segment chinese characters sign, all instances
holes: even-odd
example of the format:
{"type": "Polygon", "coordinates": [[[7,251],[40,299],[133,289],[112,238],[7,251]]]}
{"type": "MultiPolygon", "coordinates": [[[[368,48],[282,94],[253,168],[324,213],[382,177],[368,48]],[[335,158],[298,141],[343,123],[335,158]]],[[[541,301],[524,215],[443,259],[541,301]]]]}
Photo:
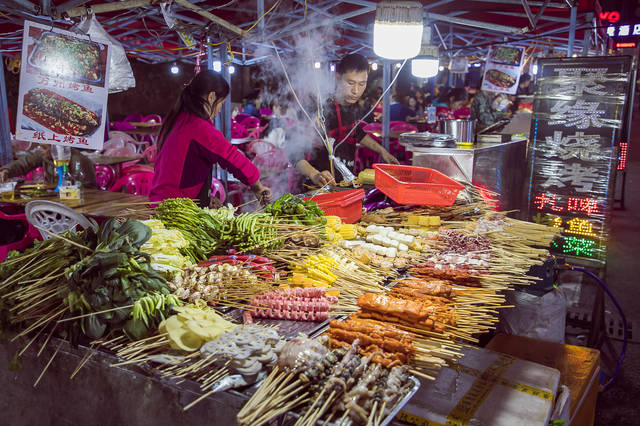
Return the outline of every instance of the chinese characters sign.
{"type": "Polygon", "coordinates": [[[101,149],[104,141],[104,132],[107,116],[109,45],[95,42],[77,34],[25,21],[23,41],[16,133],[19,140],[50,144],[64,145],[88,149],[101,149]]]}
{"type": "Polygon", "coordinates": [[[493,46],[490,51],[487,60],[481,89],[496,92],[511,94],[516,94],[519,80],[523,65],[524,52],[524,48],[513,46],[493,46]]]}
{"type": "Polygon", "coordinates": [[[579,58],[545,59],[540,61],[531,133],[530,154],[530,174],[528,194],[528,211],[530,219],[543,219],[546,224],[562,229],[564,235],[552,244],[552,250],[572,256],[592,258],[605,260],[612,191],[612,177],[616,167],[617,157],[615,148],[621,126],[629,80],[629,72],[631,61],[629,57],[607,57],[603,58],[579,58]]]}

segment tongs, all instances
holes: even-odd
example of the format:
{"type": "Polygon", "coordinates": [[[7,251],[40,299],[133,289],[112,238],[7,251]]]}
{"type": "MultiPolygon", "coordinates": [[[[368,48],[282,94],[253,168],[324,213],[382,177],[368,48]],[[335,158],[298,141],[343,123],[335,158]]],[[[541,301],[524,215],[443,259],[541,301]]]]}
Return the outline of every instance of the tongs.
{"type": "Polygon", "coordinates": [[[507,119],[502,119],[497,122],[481,130],[476,133],[478,135],[483,134],[495,128],[506,124],[511,120],[507,119]]]}

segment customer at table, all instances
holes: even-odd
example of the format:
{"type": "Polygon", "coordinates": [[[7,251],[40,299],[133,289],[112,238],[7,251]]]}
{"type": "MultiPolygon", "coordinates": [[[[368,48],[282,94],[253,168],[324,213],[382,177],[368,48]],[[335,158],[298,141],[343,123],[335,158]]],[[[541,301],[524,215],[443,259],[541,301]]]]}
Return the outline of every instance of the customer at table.
{"type": "MultiPolygon", "coordinates": [[[[325,126],[328,136],[335,139],[335,154],[348,168],[353,169],[355,159],[356,143],[368,148],[381,155],[383,162],[398,164],[398,160],[392,155],[380,144],[364,133],[360,126],[363,120],[368,119],[365,115],[368,111],[361,107],[358,103],[366,88],[368,75],[368,61],[362,56],[358,54],[351,54],[342,58],[336,67],[336,74],[337,82],[335,95],[323,106],[325,126]]],[[[297,169],[301,174],[310,179],[313,184],[321,186],[334,182],[334,177],[330,171],[329,153],[322,142],[318,140],[303,155],[305,159],[293,158],[297,169]]]]}
{"type": "Polygon", "coordinates": [[[401,121],[403,122],[416,117],[416,112],[408,106],[409,100],[409,96],[396,93],[396,94],[392,96],[390,108],[390,121],[401,121]]]}
{"type": "Polygon", "coordinates": [[[229,171],[244,184],[250,187],[255,196],[262,202],[269,203],[272,197],[271,190],[260,182],[260,171],[238,149],[229,143],[220,131],[215,128],[211,121],[219,112],[229,92],[229,85],[219,73],[208,70],[199,72],[183,90],[175,105],[164,121],[158,139],[158,154],[155,165],[155,172],[150,197],[150,201],[161,201],[168,198],[182,197],[196,199],[201,206],[209,206],[213,166],[217,164],[229,171]]]}
{"type": "MultiPolygon", "coordinates": [[[[43,167],[45,178],[45,182],[49,184],[57,184],[58,178],[56,167],[54,165],[51,150],[51,145],[45,144],[40,144],[38,149],[34,150],[14,161],[7,164],[0,168],[0,183],[4,182],[8,179],[23,176],[39,167],[43,167]]],[[[93,162],[76,148],[71,148],[71,155],[68,170],[69,174],[73,180],[81,183],[84,188],[90,188],[97,189],[95,169],[93,162]]]]}

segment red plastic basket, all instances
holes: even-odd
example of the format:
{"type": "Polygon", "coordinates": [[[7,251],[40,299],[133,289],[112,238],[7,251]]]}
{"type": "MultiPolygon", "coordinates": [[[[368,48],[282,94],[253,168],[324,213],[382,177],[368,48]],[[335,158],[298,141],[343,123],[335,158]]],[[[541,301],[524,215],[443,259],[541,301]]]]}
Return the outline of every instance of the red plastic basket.
{"type": "Polygon", "coordinates": [[[449,206],[454,203],[459,192],[464,186],[436,170],[419,167],[399,165],[374,164],[375,174],[375,186],[398,204],[415,205],[449,206]]]}
{"type": "Polygon", "coordinates": [[[364,197],[364,189],[358,189],[318,195],[306,198],[304,200],[310,199],[316,202],[326,215],[332,215],[339,216],[344,223],[356,223],[362,216],[362,201],[364,197]]]}

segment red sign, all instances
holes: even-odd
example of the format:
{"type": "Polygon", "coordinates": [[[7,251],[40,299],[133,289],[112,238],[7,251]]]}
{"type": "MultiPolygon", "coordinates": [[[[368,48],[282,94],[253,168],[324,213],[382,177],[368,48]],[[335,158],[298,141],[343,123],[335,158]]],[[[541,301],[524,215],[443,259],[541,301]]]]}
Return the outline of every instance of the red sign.
{"type": "Polygon", "coordinates": [[[616,48],[634,48],[636,47],[636,43],[634,42],[619,42],[617,43],[616,44],[616,48]]]}
{"type": "Polygon", "coordinates": [[[604,12],[600,12],[599,16],[602,21],[607,21],[611,23],[615,23],[619,21],[621,17],[620,13],[617,11],[602,11],[604,12]]]}

